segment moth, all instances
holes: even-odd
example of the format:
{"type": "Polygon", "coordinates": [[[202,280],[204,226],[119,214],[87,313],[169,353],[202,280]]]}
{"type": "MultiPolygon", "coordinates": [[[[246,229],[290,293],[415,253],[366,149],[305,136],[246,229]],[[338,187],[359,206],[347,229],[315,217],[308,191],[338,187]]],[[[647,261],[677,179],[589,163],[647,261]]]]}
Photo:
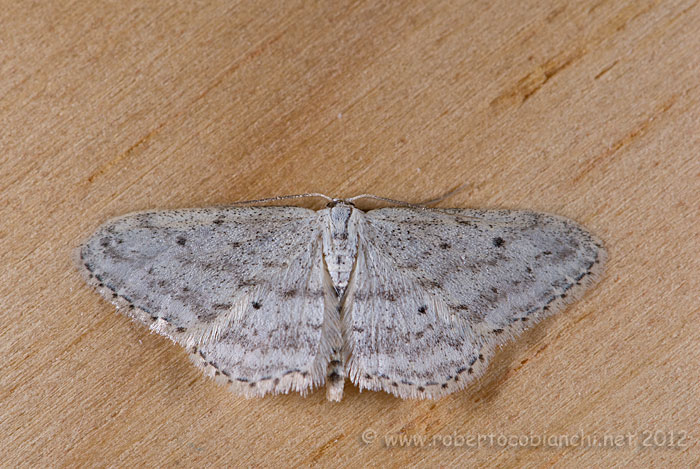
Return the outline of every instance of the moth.
{"type": "Polygon", "coordinates": [[[295,391],[303,395],[325,384],[328,400],[340,401],[346,379],[363,389],[382,390],[402,398],[438,398],[463,388],[482,374],[497,347],[574,300],[600,276],[607,255],[601,241],[574,221],[555,215],[519,210],[430,209],[408,204],[362,212],[354,203],[364,196],[342,199],[324,196],[328,205],[319,211],[293,206],[238,206],[138,212],[106,221],[78,250],[78,262],[89,283],[127,315],[186,348],[195,364],[215,380],[248,397],[295,391]]]}

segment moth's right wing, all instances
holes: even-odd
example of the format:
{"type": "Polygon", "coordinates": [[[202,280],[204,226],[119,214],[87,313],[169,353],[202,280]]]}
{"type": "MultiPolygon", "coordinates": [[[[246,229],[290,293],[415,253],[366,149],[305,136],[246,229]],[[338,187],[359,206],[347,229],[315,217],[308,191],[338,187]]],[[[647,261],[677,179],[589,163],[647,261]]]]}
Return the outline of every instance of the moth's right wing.
{"type": "Polygon", "coordinates": [[[401,397],[436,398],[461,388],[480,375],[497,345],[504,343],[541,319],[558,311],[581,295],[600,275],[606,255],[600,240],[574,222],[557,216],[526,211],[432,210],[404,208],[387,208],[369,211],[358,223],[360,243],[355,271],[348,288],[343,318],[348,349],[350,379],[361,387],[390,392],[401,397]]]}
{"type": "Polygon", "coordinates": [[[335,306],[323,265],[320,226],[316,212],[298,207],[234,207],[145,212],[128,215],[107,222],[79,249],[80,260],[89,282],[104,296],[135,319],[188,348],[197,364],[246,395],[259,395],[268,392],[305,391],[323,382],[330,351],[326,350],[324,337],[325,305],[335,306]]]}

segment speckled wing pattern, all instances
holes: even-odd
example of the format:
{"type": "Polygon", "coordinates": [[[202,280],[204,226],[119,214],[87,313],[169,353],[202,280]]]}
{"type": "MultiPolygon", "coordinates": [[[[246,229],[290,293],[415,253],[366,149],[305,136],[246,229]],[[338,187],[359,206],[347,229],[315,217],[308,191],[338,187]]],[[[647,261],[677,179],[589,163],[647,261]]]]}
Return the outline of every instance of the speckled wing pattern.
{"type": "Polygon", "coordinates": [[[239,207],[145,212],[132,214],[109,221],[98,230],[79,251],[80,260],[89,281],[100,293],[133,318],[186,347],[194,360],[209,375],[246,395],[253,396],[270,392],[307,391],[323,382],[330,353],[325,340],[334,334],[323,330],[325,306],[336,307],[323,267],[318,212],[296,207],[239,207]]]}
{"type": "Polygon", "coordinates": [[[88,282],[128,315],[187,348],[194,362],[209,376],[248,397],[293,391],[304,393],[325,384],[331,400],[341,400],[346,376],[361,389],[382,390],[403,398],[437,398],[466,386],[483,372],[496,347],[575,299],[600,276],[606,255],[600,241],[576,223],[563,217],[526,211],[486,211],[459,209],[387,208],[363,212],[347,201],[334,198],[325,210],[316,211],[295,207],[239,207],[156,211],[131,214],[105,222],[77,252],[88,282]]]}
{"type": "Polygon", "coordinates": [[[387,391],[403,398],[436,398],[459,389],[482,374],[495,348],[539,320],[560,310],[563,305],[576,299],[597,277],[605,260],[605,253],[600,242],[577,224],[562,217],[526,211],[427,210],[407,208],[387,208],[367,212],[358,229],[360,244],[354,279],[349,291],[344,318],[350,379],[362,388],[387,391]]]}

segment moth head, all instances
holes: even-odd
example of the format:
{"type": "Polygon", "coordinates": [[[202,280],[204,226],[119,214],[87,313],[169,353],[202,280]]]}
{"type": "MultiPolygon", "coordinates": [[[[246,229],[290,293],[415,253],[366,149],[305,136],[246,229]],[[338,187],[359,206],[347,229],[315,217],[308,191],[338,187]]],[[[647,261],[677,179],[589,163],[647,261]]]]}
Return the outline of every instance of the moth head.
{"type": "Polygon", "coordinates": [[[327,203],[326,208],[332,208],[337,206],[341,206],[345,205],[346,206],[355,207],[355,204],[348,200],[335,198],[333,199],[327,203]]]}

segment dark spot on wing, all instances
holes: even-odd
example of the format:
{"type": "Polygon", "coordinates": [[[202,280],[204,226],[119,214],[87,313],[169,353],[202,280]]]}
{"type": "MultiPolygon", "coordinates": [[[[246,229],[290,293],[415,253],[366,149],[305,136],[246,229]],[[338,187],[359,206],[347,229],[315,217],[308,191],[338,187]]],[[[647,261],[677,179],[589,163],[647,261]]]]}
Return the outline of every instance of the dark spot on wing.
{"type": "Polygon", "coordinates": [[[252,303],[252,307],[257,310],[258,309],[260,309],[262,305],[258,302],[257,301],[253,301],[252,303]]]}
{"type": "Polygon", "coordinates": [[[423,305],[418,308],[418,312],[421,314],[425,314],[427,310],[427,306],[423,305]]]}
{"type": "Polygon", "coordinates": [[[185,245],[187,241],[185,237],[181,235],[176,238],[177,245],[178,244],[182,246],[184,246],[185,245]]]}
{"type": "Polygon", "coordinates": [[[428,279],[424,278],[420,278],[419,280],[419,284],[427,289],[435,290],[436,289],[441,289],[441,284],[433,280],[428,279]]]}
{"type": "Polygon", "coordinates": [[[391,292],[387,291],[383,291],[379,293],[379,295],[381,298],[391,302],[397,301],[395,295],[391,292]]]}
{"type": "Polygon", "coordinates": [[[207,323],[212,321],[218,316],[217,313],[210,311],[203,311],[197,314],[197,319],[203,322],[207,323]]]}
{"type": "Polygon", "coordinates": [[[505,243],[505,241],[500,237],[496,237],[494,238],[493,238],[492,242],[495,247],[500,247],[504,245],[505,243]]]}

